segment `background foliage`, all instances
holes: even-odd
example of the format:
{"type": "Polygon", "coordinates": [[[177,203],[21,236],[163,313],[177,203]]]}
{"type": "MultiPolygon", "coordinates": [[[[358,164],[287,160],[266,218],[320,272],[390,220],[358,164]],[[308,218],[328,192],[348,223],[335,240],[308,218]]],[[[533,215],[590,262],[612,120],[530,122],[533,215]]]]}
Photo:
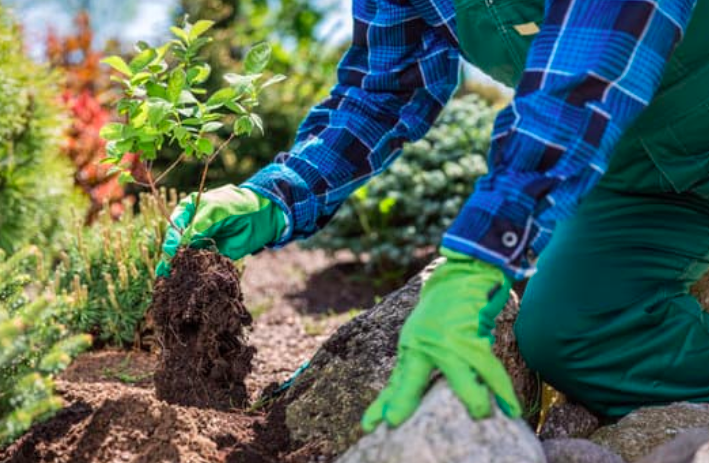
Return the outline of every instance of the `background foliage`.
{"type": "Polygon", "coordinates": [[[91,339],[84,335],[71,335],[68,329],[60,320],[73,309],[71,298],[58,298],[47,288],[30,284],[42,278],[42,253],[35,247],[25,247],[8,259],[0,250],[0,445],[6,444],[26,430],[35,421],[49,416],[61,407],[61,402],[54,394],[53,376],[67,367],[74,356],[89,346],[91,339]]]}
{"type": "MultiPolygon", "coordinates": [[[[52,276],[57,294],[72,295],[75,300],[74,309],[66,313],[64,321],[74,332],[90,333],[101,343],[128,347],[133,343],[140,344],[141,331],[144,327],[145,315],[151,299],[154,270],[159,259],[162,239],[167,224],[153,196],[146,194],[141,196],[137,213],[133,213],[129,204],[125,213],[117,220],[112,220],[109,209],[105,208],[91,227],[85,227],[80,216],[75,219],[71,234],[63,244],[60,262],[52,276]]],[[[170,208],[175,206],[177,198],[174,192],[166,200],[170,208]]]]}
{"type": "Polygon", "coordinates": [[[36,64],[24,55],[20,31],[0,4],[0,198],[0,249],[13,252],[29,242],[52,248],[57,236],[65,228],[71,207],[83,207],[80,195],[74,190],[70,164],[60,151],[61,136],[64,126],[64,116],[58,104],[58,75],[44,66],[36,64]]]}
{"type": "MultiPolygon", "coordinates": [[[[206,87],[210,93],[223,86],[223,75],[230,72],[243,73],[242,61],[250,45],[267,40],[273,49],[269,70],[274,74],[283,74],[289,76],[286,81],[264,90],[259,111],[263,119],[265,136],[256,136],[231,142],[209,169],[208,185],[240,182],[271,160],[277,153],[290,147],[299,123],[311,107],[327,95],[335,79],[335,68],[341,52],[329,48],[314,38],[316,30],[325,13],[306,0],[284,0],[271,5],[265,0],[182,0],[182,7],[192,22],[203,19],[216,21],[210,35],[214,41],[205,48],[206,60],[212,71],[206,87]]],[[[185,191],[197,189],[200,163],[192,162],[173,172],[166,185],[185,191]]],[[[165,164],[179,155],[178,148],[171,151],[165,150],[165,164]]],[[[221,140],[226,140],[230,133],[226,130],[216,133],[221,140]]]]}
{"type": "Polygon", "coordinates": [[[427,135],[417,142],[405,146],[401,156],[389,169],[360,189],[347,201],[329,225],[305,244],[330,250],[349,249],[361,256],[368,254],[370,267],[381,271],[404,270],[427,252],[431,253],[473,189],[475,180],[487,171],[485,156],[489,146],[489,137],[497,110],[489,103],[476,94],[469,94],[450,102],[427,135]]]}
{"type": "MultiPolygon", "coordinates": [[[[99,137],[100,128],[116,116],[110,111],[110,105],[116,98],[107,68],[99,64],[104,54],[92,48],[94,34],[88,13],[80,12],[75,19],[76,33],[61,37],[50,31],[46,43],[46,56],[52,68],[61,71],[61,98],[69,113],[70,119],[62,146],[63,152],[74,164],[74,183],[89,197],[90,203],[86,216],[87,222],[93,221],[106,202],[111,205],[110,210],[113,217],[118,217],[122,212],[123,199],[126,195],[126,190],[119,183],[115,174],[109,174],[110,166],[98,163],[105,157],[105,141],[99,137]]],[[[126,159],[133,169],[137,166],[134,159],[126,159]]]]}

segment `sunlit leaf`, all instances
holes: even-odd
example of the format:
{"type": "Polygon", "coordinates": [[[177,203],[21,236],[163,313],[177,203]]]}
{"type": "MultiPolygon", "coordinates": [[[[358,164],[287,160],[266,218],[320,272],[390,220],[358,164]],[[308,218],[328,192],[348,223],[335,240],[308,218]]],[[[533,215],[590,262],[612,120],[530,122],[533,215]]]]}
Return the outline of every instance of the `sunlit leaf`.
{"type": "Polygon", "coordinates": [[[240,117],[235,121],[233,129],[234,134],[238,136],[243,135],[250,135],[253,129],[253,122],[249,116],[245,115],[240,117]]]}
{"type": "Polygon", "coordinates": [[[229,88],[224,88],[217,91],[213,94],[209,98],[206,103],[207,106],[219,106],[225,104],[226,102],[234,100],[237,96],[237,92],[234,88],[228,87],[229,88]]]}
{"type": "Polygon", "coordinates": [[[261,86],[261,88],[265,88],[283,81],[287,79],[288,78],[284,75],[280,74],[276,74],[264,82],[261,86]]]}
{"type": "Polygon", "coordinates": [[[106,140],[111,141],[116,140],[120,140],[123,136],[124,125],[120,123],[108,123],[102,127],[99,133],[100,137],[106,140]]]}
{"type": "Polygon", "coordinates": [[[168,82],[167,91],[167,96],[169,101],[173,103],[177,102],[184,87],[186,83],[186,75],[182,69],[177,68],[171,72],[168,82]]]}
{"type": "Polygon", "coordinates": [[[199,20],[192,26],[189,32],[189,40],[193,40],[197,38],[203,34],[208,30],[214,25],[214,21],[204,20],[199,20]]]}
{"type": "Polygon", "coordinates": [[[271,46],[267,43],[264,42],[256,45],[249,50],[244,60],[244,68],[247,74],[253,74],[262,72],[266,67],[270,59],[271,53],[271,46]]]}
{"type": "Polygon", "coordinates": [[[155,49],[148,48],[138,54],[130,61],[129,66],[132,72],[135,73],[141,71],[146,67],[152,62],[156,55],[155,49]]]}
{"type": "Polygon", "coordinates": [[[100,62],[108,65],[117,71],[127,76],[131,77],[133,74],[133,72],[126,62],[119,56],[111,56],[101,60],[100,62]]]}

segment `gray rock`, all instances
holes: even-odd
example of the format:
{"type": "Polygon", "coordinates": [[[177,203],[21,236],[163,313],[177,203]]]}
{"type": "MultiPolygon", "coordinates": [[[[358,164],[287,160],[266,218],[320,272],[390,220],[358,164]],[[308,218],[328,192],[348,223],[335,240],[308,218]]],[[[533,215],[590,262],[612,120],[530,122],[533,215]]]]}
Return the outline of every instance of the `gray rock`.
{"type": "Polygon", "coordinates": [[[662,445],[656,449],[649,455],[639,460],[637,463],[700,463],[704,457],[706,462],[709,462],[709,428],[698,428],[680,432],[676,438],[662,445]]]}
{"type": "Polygon", "coordinates": [[[548,463],[625,463],[621,457],[609,450],[588,440],[571,438],[573,439],[552,439],[544,441],[542,445],[548,463]]]}
{"type": "Polygon", "coordinates": [[[615,424],[601,428],[590,437],[591,440],[616,452],[629,462],[635,462],[641,458],[652,453],[654,449],[678,436],[681,431],[693,428],[709,427],[709,404],[677,403],[668,406],[658,407],[647,407],[641,408],[631,413],[615,424]]]}
{"type": "MultiPolygon", "coordinates": [[[[420,286],[442,260],[438,259],[400,289],[394,292],[372,308],[340,327],[334,335],[324,343],[312,359],[310,367],[303,372],[285,394],[286,424],[293,440],[304,443],[317,442],[327,453],[340,454],[361,437],[360,419],[367,407],[384,387],[395,362],[397,344],[399,332],[405,320],[418,301],[420,286]]],[[[512,296],[501,317],[506,317],[496,330],[497,337],[508,347],[497,346],[497,351],[503,359],[513,359],[512,364],[506,364],[512,371],[512,377],[517,378],[518,394],[538,389],[529,385],[534,375],[525,370],[518,353],[506,353],[516,349],[513,333],[509,333],[519,305],[517,296],[512,296]]],[[[523,403],[533,402],[536,398],[522,399],[523,403]]]]}
{"type": "Polygon", "coordinates": [[[336,463],[542,463],[546,461],[540,444],[524,420],[510,420],[497,409],[491,418],[477,421],[470,419],[464,407],[444,381],[440,380],[428,393],[416,413],[397,429],[389,429],[383,424],[373,433],[364,437],[340,458],[336,463]]]}
{"type": "Polygon", "coordinates": [[[599,419],[582,405],[573,403],[564,403],[554,405],[548,410],[546,419],[539,434],[541,440],[572,438],[584,438],[589,436],[600,427],[599,419]]]}

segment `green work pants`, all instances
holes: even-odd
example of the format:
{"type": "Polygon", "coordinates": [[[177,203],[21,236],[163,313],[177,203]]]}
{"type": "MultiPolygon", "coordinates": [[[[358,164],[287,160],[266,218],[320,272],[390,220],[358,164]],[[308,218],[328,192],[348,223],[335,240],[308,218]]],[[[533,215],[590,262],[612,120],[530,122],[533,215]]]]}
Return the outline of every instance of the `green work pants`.
{"type": "Polygon", "coordinates": [[[621,416],[638,407],[680,401],[709,402],[709,315],[689,293],[689,287],[709,269],[709,200],[703,192],[687,191],[678,192],[651,160],[647,150],[639,144],[624,147],[622,155],[615,158],[602,182],[583,200],[576,216],[559,224],[548,247],[539,258],[538,272],[530,281],[523,298],[516,329],[520,350],[530,367],[552,386],[595,411],[610,416],[621,416]]]}

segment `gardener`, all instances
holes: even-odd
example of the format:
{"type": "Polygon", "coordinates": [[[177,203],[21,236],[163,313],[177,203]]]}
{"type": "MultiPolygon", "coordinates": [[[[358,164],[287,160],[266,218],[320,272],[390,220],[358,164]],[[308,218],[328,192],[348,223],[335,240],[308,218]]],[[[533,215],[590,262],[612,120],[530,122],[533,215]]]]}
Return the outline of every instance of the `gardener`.
{"type": "MultiPolygon", "coordinates": [[[[521,354],[546,382],[599,413],[618,417],[639,406],[682,401],[709,401],[709,317],[687,290],[709,267],[709,48],[705,32],[709,26],[709,0],[547,0],[437,0],[354,0],[354,41],[338,67],[339,82],[325,101],[313,108],[302,124],[294,146],[239,187],[230,185],[205,193],[197,216],[186,234],[196,247],[210,237],[224,255],[237,259],[268,246],[278,247],[309,236],[327,224],[347,196],[394,161],[403,143],[423,137],[457,87],[461,56],[504,83],[516,87],[516,97],[495,121],[488,170],[442,240],[441,254],[448,258],[425,283],[419,303],[401,331],[398,360],[387,387],[366,413],[362,425],[369,431],[382,421],[396,427],[416,410],[434,368],[441,371],[474,418],[490,414],[490,391],[506,414],[518,416],[521,410],[506,372],[491,351],[493,320],[508,299],[511,281],[535,275],[526,290],[516,328],[521,354]]],[[[173,216],[176,226],[186,226],[194,212],[194,194],[179,205],[173,216]]],[[[171,229],[164,250],[173,256],[180,236],[171,229]]]]}

